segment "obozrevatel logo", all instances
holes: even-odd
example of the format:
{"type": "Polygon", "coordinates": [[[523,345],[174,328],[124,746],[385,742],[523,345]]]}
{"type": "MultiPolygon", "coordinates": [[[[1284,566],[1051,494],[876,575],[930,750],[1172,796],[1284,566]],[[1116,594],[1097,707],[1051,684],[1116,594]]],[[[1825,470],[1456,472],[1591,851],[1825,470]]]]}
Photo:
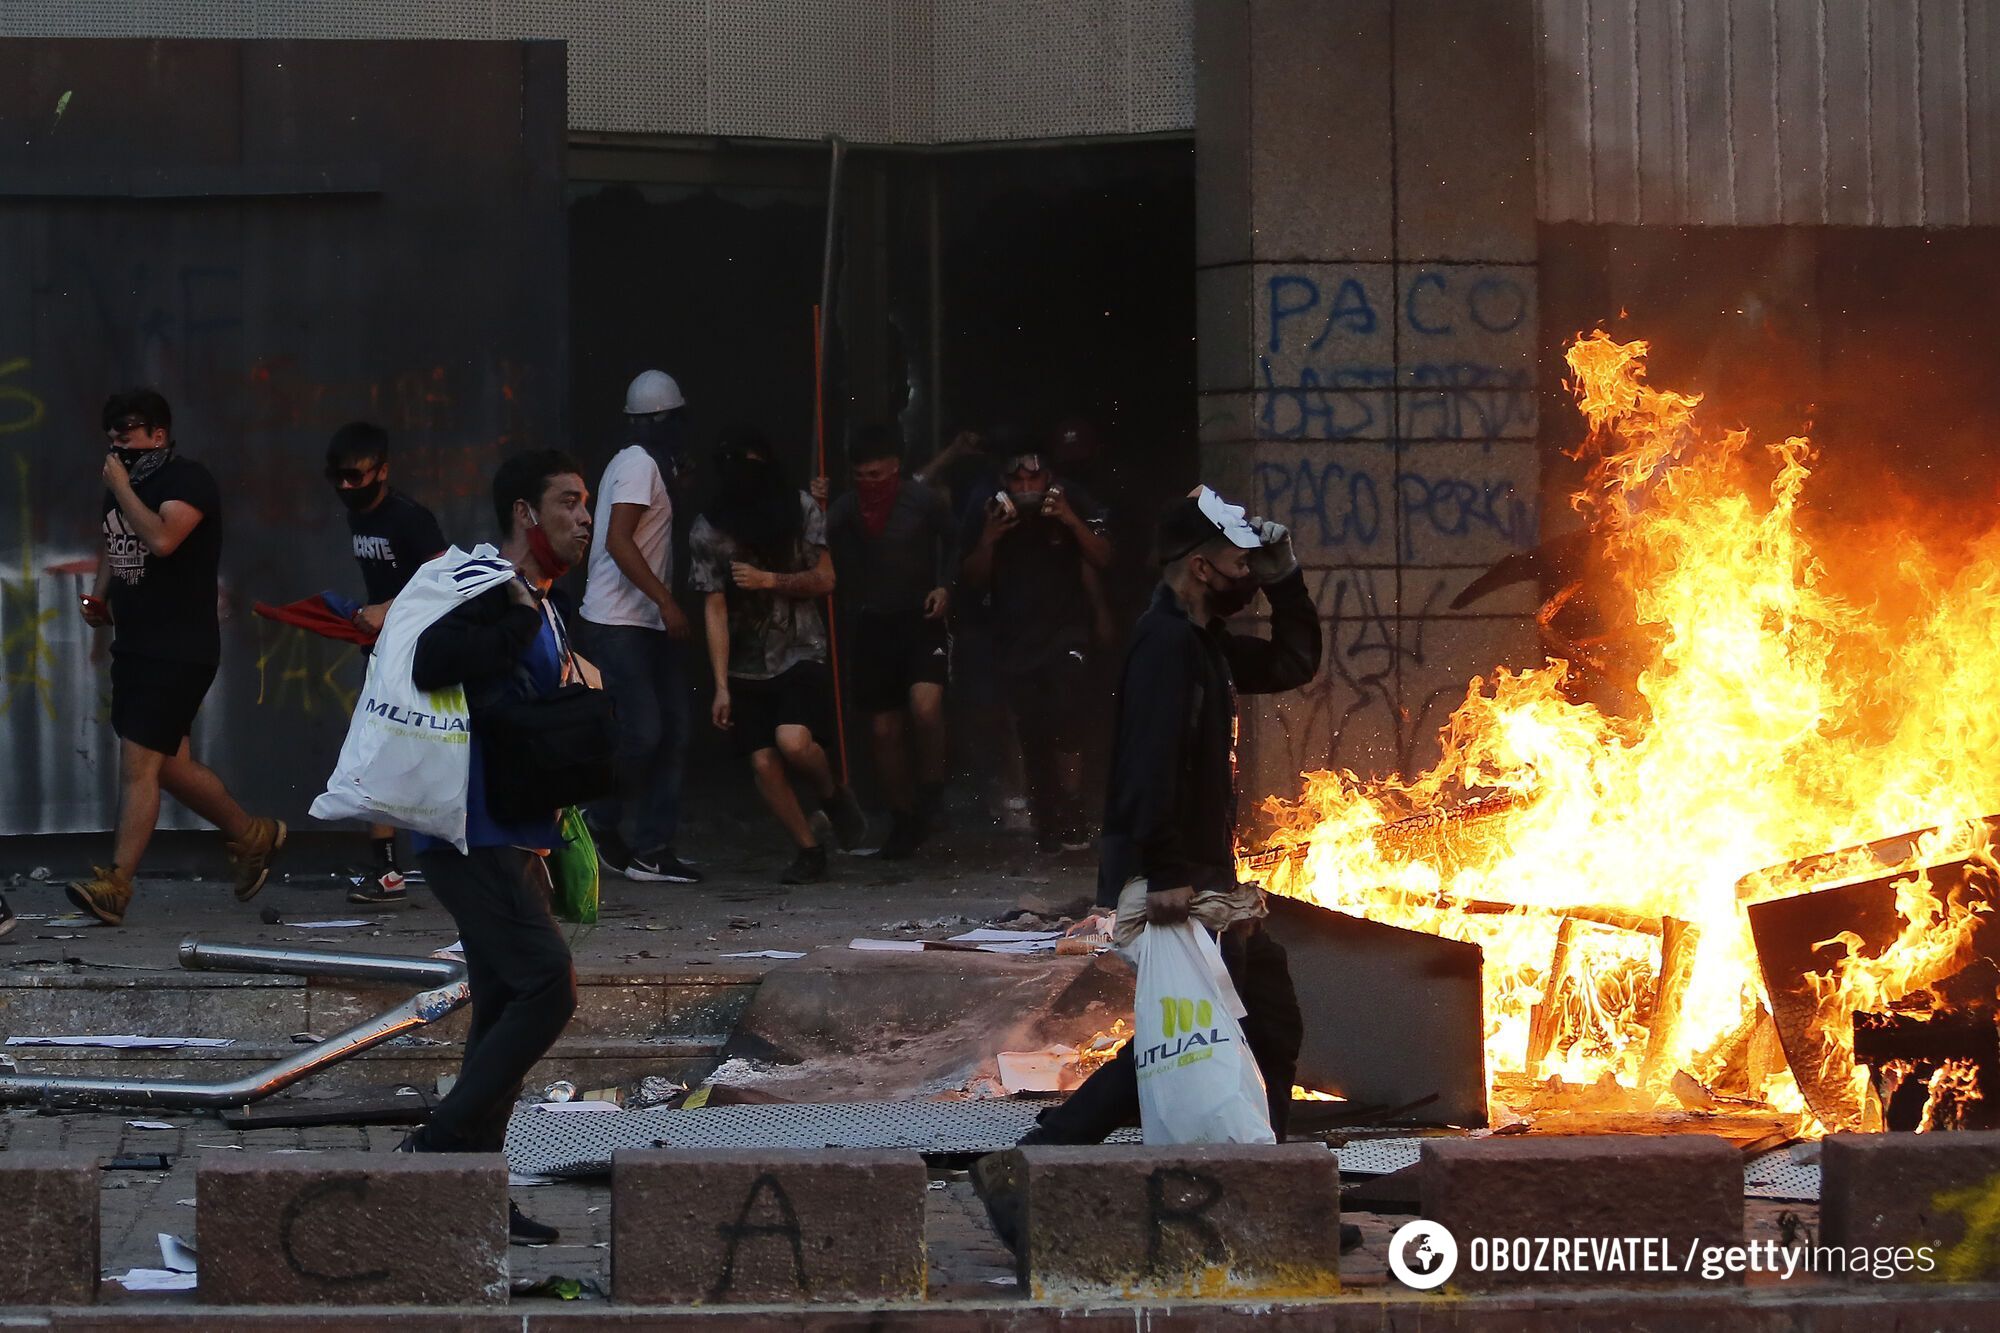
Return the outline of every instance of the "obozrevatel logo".
{"type": "Polygon", "coordinates": [[[1390,1242],[1388,1256],[1391,1272],[1407,1286],[1419,1290],[1430,1290],[1445,1283],[1455,1271],[1458,1259],[1458,1247],[1453,1237],[1443,1226],[1433,1221],[1419,1219],[1406,1223],[1396,1231],[1390,1242]]]}

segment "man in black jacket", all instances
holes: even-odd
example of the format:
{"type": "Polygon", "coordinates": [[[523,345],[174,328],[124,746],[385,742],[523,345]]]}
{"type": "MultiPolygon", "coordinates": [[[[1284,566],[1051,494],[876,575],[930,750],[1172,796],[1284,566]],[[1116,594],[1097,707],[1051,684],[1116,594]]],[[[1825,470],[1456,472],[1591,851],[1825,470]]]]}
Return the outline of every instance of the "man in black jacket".
{"type": "MultiPolygon", "coordinates": [[[[576,464],[560,451],[542,450],[511,456],[497,470],[492,489],[503,557],[517,574],[450,611],[421,633],[411,673],[419,691],[463,685],[470,717],[470,765],[465,854],[437,838],[417,837],[417,857],[430,886],[459,929],[471,991],[472,1015],[459,1080],[402,1148],[416,1152],[500,1152],[514,1102],[526,1076],[565,1029],[576,1003],[573,963],[567,942],[551,911],[552,886],[544,860],[558,838],[556,808],[525,822],[503,822],[488,809],[481,736],[482,714],[506,700],[549,696],[576,670],[562,619],[546,596],[552,583],[588,553],[592,524],[587,488],[576,464]]],[[[546,1242],[558,1233],[511,1208],[510,1232],[517,1239],[546,1242]]]]}
{"type": "MultiPolygon", "coordinates": [[[[1304,686],[1317,672],[1322,650],[1320,625],[1286,529],[1274,522],[1244,519],[1244,512],[1204,486],[1171,507],[1160,523],[1156,552],[1163,566],[1162,582],[1135,628],[1121,678],[1105,813],[1098,904],[1115,910],[1122,894],[1144,888],[1146,921],[1164,925],[1187,919],[1198,894],[1235,891],[1237,693],[1273,693],[1304,686]],[[1228,632],[1224,619],[1247,608],[1261,588],[1270,606],[1270,639],[1228,632]]],[[[1266,1082],[1273,1130],[1282,1142],[1303,1025],[1284,951],[1254,919],[1227,928],[1220,939],[1224,961],[1247,1011],[1241,1028],[1266,1082]]],[[[1061,1104],[1044,1112],[1026,1142],[1076,1144],[1100,1142],[1115,1128],[1137,1122],[1139,1107],[1135,1068],[1129,1044],[1061,1104]]]]}

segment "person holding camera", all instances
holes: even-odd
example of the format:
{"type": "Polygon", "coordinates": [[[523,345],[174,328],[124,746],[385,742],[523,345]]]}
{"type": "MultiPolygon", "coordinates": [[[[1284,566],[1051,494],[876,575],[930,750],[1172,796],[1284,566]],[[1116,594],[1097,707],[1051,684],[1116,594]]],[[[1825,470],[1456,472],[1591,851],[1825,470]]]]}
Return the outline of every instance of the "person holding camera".
{"type": "MultiPolygon", "coordinates": [[[[414,1152],[500,1152],[514,1102],[527,1074],[561,1035],[575,1009],[576,993],[571,951],[552,911],[553,887],[545,859],[559,838],[556,805],[527,817],[501,818],[489,803],[484,731],[519,701],[554,698],[578,671],[565,624],[548,597],[550,585],[589,553],[593,522],[586,485],[576,463],[558,450],[539,450],[508,457],[494,474],[493,501],[502,538],[498,552],[516,574],[441,616],[418,636],[411,682],[425,692],[463,685],[471,725],[464,853],[436,837],[417,837],[417,858],[435,895],[455,921],[463,945],[473,1013],[458,1081],[401,1149],[414,1152]]],[[[558,1232],[511,1209],[510,1234],[518,1239],[547,1242],[558,1232]]]]}
{"type": "Polygon", "coordinates": [[[1005,459],[1001,471],[1001,485],[982,506],[967,512],[961,534],[963,584],[988,596],[994,649],[993,661],[1002,699],[1020,745],[1038,848],[1044,852],[1085,850],[1090,843],[1081,798],[1083,742],[1093,705],[1090,667],[1096,606],[1090,579],[1111,562],[1113,552],[1097,502],[1079,487],[1062,484],[1039,453],[1027,452],[1005,459]]]}

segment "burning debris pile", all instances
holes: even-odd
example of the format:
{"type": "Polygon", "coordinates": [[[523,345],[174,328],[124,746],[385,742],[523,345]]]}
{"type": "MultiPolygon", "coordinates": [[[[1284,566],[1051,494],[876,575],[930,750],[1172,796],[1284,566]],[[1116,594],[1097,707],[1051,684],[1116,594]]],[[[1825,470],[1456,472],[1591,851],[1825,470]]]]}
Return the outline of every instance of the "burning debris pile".
{"type": "MultiPolygon", "coordinates": [[[[1857,572],[1853,532],[1814,548],[1804,509],[1814,454],[1803,436],[1755,449],[1743,430],[1711,431],[1697,419],[1698,398],[1647,384],[1644,342],[1619,344],[1600,331],[1568,349],[1589,477],[1573,501],[1601,558],[1589,591],[1599,634],[1560,633],[1571,659],[1475,680],[1445,729],[1443,758],[1415,780],[1314,772],[1297,802],[1270,803],[1280,828],[1254,868],[1274,890],[1359,916],[1480,944],[1485,956],[1487,1070],[1497,1101],[1516,1104],[1567,1085],[1626,1090],[1634,1103],[1717,1096],[1807,1113],[1827,1129],[1879,1124],[1885,1103],[1911,1121],[1966,1120],[1992,1056],[1996,975],[1978,938],[1996,888],[1988,812],[1999,808],[2000,527],[1947,559],[1916,533],[1900,529],[1857,572]],[[1869,889],[1859,907],[1794,912],[1789,975],[1760,974],[1753,906],[1843,885],[1869,889]],[[1877,1062],[1875,1089],[1856,1060],[1877,1062]],[[1866,845],[1910,828],[1929,832],[1866,845]]],[[[1542,623],[1575,616],[1578,586],[1555,590],[1542,623]]]]}

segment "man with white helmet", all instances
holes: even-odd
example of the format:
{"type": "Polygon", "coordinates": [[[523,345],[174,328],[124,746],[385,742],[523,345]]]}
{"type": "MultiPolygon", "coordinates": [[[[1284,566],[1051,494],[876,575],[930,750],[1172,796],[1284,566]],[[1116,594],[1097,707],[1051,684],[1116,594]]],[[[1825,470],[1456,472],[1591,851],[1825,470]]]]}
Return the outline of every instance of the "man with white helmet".
{"type": "Polygon", "coordinates": [[[646,370],[631,381],[624,404],[629,441],[606,466],[597,494],[595,528],[604,537],[591,548],[581,612],[583,651],[598,666],[617,707],[622,742],[619,793],[593,805],[587,815],[603,867],[635,880],[695,883],[702,875],[676,855],[677,824],[689,726],[689,688],[682,654],[691,624],[673,596],[673,506],[671,488],[685,436],[685,399],[675,379],[660,370],[646,370]],[[624,835],[628,804],[632,806],[629,839],[624,835]]]}

